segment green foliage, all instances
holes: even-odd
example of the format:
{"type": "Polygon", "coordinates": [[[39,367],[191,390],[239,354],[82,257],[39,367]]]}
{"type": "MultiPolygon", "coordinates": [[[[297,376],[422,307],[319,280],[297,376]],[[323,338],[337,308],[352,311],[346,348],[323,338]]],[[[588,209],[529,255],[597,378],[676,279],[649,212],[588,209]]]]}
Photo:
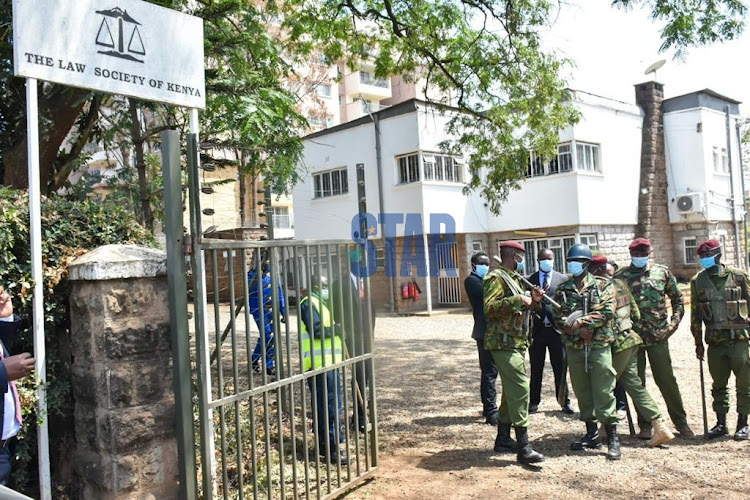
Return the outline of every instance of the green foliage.
{"type": "MultiPolygon", "coordinates": [[[[155,244],[153,237],[136,223],[131,213],[118,206],[90,201],[71,201],[58,197],[42,199],[42,235],[44,283],[44,318],[47,360],[47,390],[48,416],[36,415],[33,380],[25,379],[19,383],[19,392],[24,404],[24,423],[13,471],[13,486],[20,491],[33,486],[36,475],[36,419],[48,418],[51,429],[51,450],[53,467],[68,458],[73,441],[72,417],[73,403],[70,388],[71,357],[70,353],[69,284],[67,277],[68,268],[72,260],[86,251],[105,244],[122,243],[155,244]]],[[[12,353],[33,352],[33,334],[31,328],[33,283],[31,278],[28,201],[27,193],[3,187],[0,191],[0,281],[13,297],[15,311],[25,322],[12,353]]]]}
{"type": "Polygon", "coordinates": [[[639,4],[645,4],[651,11],[651,16],[654,20],[665,22],[661,34],[663,42],[660,50],[665,51],[671,48],[676,49],[676,57],[683,57],[688,47],[704,45],[731,40],[740,35],[744,29],[745,23],[744,19],[747,14],[747,7],[742,0],[613,0],[613,5],[627,9],[630,9],[639,4]]]}

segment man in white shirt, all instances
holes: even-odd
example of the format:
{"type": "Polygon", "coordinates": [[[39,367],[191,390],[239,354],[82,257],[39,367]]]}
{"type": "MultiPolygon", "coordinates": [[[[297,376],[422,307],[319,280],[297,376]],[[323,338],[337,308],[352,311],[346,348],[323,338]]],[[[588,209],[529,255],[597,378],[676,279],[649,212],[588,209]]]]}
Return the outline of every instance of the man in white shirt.
{"type": "Polygon", "coordinates": [[[0,360],[0,390],[3,394],[2,417],[2,434],[0,438],[0,485],[7,485],[11,474],[14,442],[17,434],[21,428],[21,409],[17,390],[14,381],[30,374],[34,367],[35,361],[31,354],[26,353],[10,356],[10,350],[16,338],[20,320],[18,316],[13,314],[13,308],[11,298],[4,289],[0,286],[0,360]]]}

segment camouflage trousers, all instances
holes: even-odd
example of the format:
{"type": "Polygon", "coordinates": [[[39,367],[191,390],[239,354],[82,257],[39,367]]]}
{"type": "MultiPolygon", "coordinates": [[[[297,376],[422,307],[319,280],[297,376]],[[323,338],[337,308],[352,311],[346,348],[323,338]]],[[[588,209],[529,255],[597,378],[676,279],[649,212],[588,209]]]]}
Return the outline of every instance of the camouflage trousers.
{"type": "MultiPolygon", "coordinates": [[[[666,404],[668,412],[673,423],[678,428],[687,425],[687,418],[679,388],[673,370],[669,346],[667,342],[645,346],[640,346],[637,354],[638,374],[645,388],[646,382],[645,374],[646,366],[646,358],[648,354],[648,360],[654,380],[662,395],[666,404]]],[[[638,424],[641,429],[651,429],[651,420],[638,413],[638,424]]]]}
{"type": "Polygon", "coordinates": [[[738,341],[724,343],[717,345],[709,345],[707,352],[708,368],[713,380],[712,386],[713,408],[716,413],[727,414],[730,408],[729,392],[727,386],[730,374],[734,373],[736,379],[737,407],[738,413],[746,414],[750,413],[750,364],[748,343],[747,339],[738,341]]]}
{"type": "Polygon", "coordinates": [[[513,349],[509,350],[495,350],[491,351],[502,385],[501,401],[498,410],[499,423],[509,424],[515,427],[527,427],[529,422],[528,411],[530,392],[529,380],[526,374],[525,357],[526,349],[513,349]]]}
{"type": "Polygon", "coordinates": [[[592,348],[588,357],[588,371],[585,366],[585,355],[583,349],[568,348],[567,353],[571,383],[578,402],[580,413],[580,420],[590,422],[597,420],[605,424],[616,424],[618,420],[615,408],[614,388],[615,384],[615,371],[612,365],[612,356],[611,349],[608,345],[601,348],[592,348]]]}
{"type": "Polygon", "coordinates": [[[612,364],[616,374],[616,378],[626,392],[632,399],[637,412],[650,422],[662,417],[657,404],[646,389],[638,375],[637,368],[637,354],[638,346],[634,346],[617,353],[613,353],[612,358],[612,364]]]}

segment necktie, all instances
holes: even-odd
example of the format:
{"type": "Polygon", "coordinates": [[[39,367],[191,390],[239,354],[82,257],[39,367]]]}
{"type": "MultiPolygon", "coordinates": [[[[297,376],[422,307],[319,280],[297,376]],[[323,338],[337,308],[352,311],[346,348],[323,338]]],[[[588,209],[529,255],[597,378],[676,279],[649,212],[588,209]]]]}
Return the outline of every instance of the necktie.
{"type": "MultiPolygon", "coordinates": [[[[15,417],[19,424],[22,423],[21,410],[20,400],[19,398],[15,381],[10,381],[9,384],[14,400],[15,410],[15,417]]],[[[0,361],[5,357],[4,352],[4,348],[0,348],[0,361]]]]}
{"type": "Polygon", "coordinates": [[[365,296],[364,283],[362,278],[359,278],[359,296],[361,300],[365,300],[365,296]]]}
{"type": "Polygon", "coordinates": [[[542,289],[547,290],[549,283],[549,277],[547,273],[543,273],[542,289]]]}

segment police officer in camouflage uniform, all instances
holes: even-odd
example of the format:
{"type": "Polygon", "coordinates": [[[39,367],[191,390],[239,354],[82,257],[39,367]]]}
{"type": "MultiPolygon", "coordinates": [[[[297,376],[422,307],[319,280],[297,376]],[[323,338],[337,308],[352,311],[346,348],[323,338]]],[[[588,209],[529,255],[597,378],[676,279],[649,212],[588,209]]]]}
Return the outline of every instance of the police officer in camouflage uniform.
{"type": "Polygon", "coordinates": [[[713,380],[712,388],[713,408],[717,415],[717,424],[709,431],[708,438],[713,439],[727,434],[726,417],[729,410],[729,396],[727,385],[730,374],[734,373],[736,382],[738,421],[734,438],[740,440],[748,440],[748,414],[750,410],[750,363],[748,341],[748,302],[750,298],[750,281],[746,272],[737,268],[721,264],[722,249],[718,240],[711,239],[702,243],[697,249],[702,269],[691,280],[691,331],[694,337],[698,359],[704,360],[704,349],[702,338],[702,329],[705,324],[705,339],[708,346],[708,368],[713,380]]]}
{"type": "MultiPolygon", "coordinates": [[[[614,275],[627,283],[634,297],[641,314],[641,321],[635,325],[635,329],[640,335],[644,343],[639,349],[637,357],[639,375],[645,386],[646,353],[647,354],[654,379],[665,401],[670,418],[683,438],[693,438],[694,434],[687,422],[687,418],[679,388],[673,371],[668,342],[669,337],[676,331],[684,313],[683,299],[676,280],[667,267],[659,264],[648,264],[652,245],[647,238],[636,238],[629,246],[631,258],[631,265],[620,270],[614,275]],[[670,298],[672,310],[671,318],[667,317],[666,296],[670,298]]],[[[650,420],[639,413],[638,420],[640,430],[639,439],[651,439],[652,430],[650,420]]]]}
{"type": "Polygon", "coordinates": [[[611,344],[614,340],[613,322],[615,310],[614,288],[610,279],[593,276],[588,270],[593,255],[587,245],[579,243],[571,246],[566,256],[568,271],[573,277],[557,287],[555,299],[562,307],[555,312],[557,324],[565,326],[563,330],[571,381],[580,409],[580,419],[586,423],[586,434],[569,446],[573,450],[582,450],[588,448],[598,448],[600,444],[597,420],[604,424],[608,439],[607,459],[614,460],[621,459],[619,440],[616,430],[617,418],[614,394],[615,380],[615,371],[612,364],[611,344]]]}
{"type": "MultiPolygon", "coordinates": [[[[611,344],[612,352],[612,364],[616,374],[616,380],[633,400],[635,408],[646,420],[650,421],[653,429],[653,435],[646,445],[655,447],[673,440],[674,436],[662,419],[657,404],[648,392],[637,373],[637,352],[642,340],[638,334],[633,330],[634,324],[640,321],[640,312],[626,283],[618,279],[613,279],[614,292],[616,305],[615,314],[615,341],[611,344]]],[[[592,274],[612,279],[615,271],[613,266],[604,255],[593,256],[591,267],[592,274]]]]}
{"type": "Polygon", "coordinates": [[[529,444],[527,428],[529,423],[528,410],[530,390],[529,381],[526,375],[525,359],[526,351],[529,345],[529,327],[531,308],[542,310],[539,304],[543,297],[543,291],[538,287],[534,287],[528,296],[516,272],[523,272],[524,248],[520,243],[511,240],[500,243],[501,267],[487,275],[483,283],[484,307],[487,324],[485,336],[485,349],[491,352],[502,384],[501,402],[498,410],[499,424],[494,449],[499,452],[517,452],[517,460],[524,464],[536,463],[544,460],[544,456],[533,450],[529,444]],[[515,428],[516,442],[510,436],[510,426],[515,428]]]}

